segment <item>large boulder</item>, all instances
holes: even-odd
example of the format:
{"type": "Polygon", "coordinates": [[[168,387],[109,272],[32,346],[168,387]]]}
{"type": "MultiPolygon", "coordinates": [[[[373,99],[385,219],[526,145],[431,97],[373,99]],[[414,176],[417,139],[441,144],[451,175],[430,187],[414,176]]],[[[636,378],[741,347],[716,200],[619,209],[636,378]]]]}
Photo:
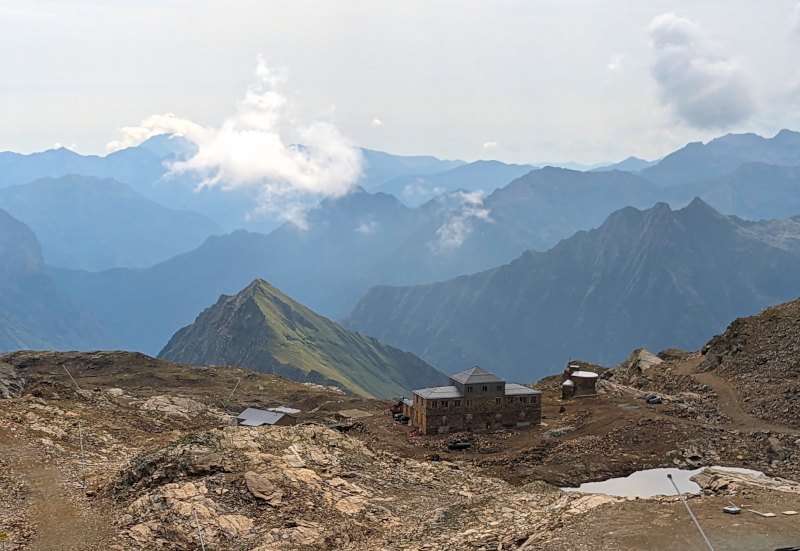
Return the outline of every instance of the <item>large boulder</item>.
{"type": "Polygon", "coordinates": [[[0,363],[0,399],[5,399],[17,397],[21,394],[27,382],[27,378],[22,372],[11,365],[4,363],[0,363]]]}
{"type": "Polygon", "coordinates": [[[653,367],[664,362],[663,360],[646,349],[637,349],[623,362],[603,375],[607,378],[613,378],[614,381],[621,384],[631,384],[635,381],[642,378],[648,378],[648,371],[653,367]]]}

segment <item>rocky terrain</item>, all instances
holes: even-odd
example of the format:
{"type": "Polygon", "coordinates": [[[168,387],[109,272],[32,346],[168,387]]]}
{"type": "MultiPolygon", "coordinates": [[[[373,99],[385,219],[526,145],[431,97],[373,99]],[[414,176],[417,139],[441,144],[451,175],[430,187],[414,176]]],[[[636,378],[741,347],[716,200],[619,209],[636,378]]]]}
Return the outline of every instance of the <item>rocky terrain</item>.
{"type": "Polygon", "coordinates": [[[770,476],[755,478],[708,470],[698,481],[703,491],[690,497],[691,504],[718,549],[740,551],[790,545],[800,540],[796,517],[781,516],[780,512],[800,509],[796,480],[800,479],[800,432],[777,424],[772,430],[739,426],[717,409],[714,387],[697,381],[700,355],[668,350],[658,356],[640,350],[614,369],[603,370],[599,397],[562,402],[553,382],[544,381],[543,423],[540,427],[480,434],[413,436],[413,428],[392,422],[386,413],[390,402],[360,398],[232,366],[193,367],[126,352],[75,353],[23,352],[0,355],[0,423],[0,531],[7,533],[7,549],[115,549],[199,549],[201,533],[205,549],[257,551],[304,550],[595,550],[601,541],[604,549],[663,549],[641,531],[685,550],[696,548],[698,536],[677,497],[635,498],[562,491],[558,488],[628,474],[651,467],[720,465],[755,468],[770,476]],[[232,415],[248,407],[271,407],[280,405],[302,409],[297,427],[231,427],[232,415]],[[730,500],[745,502],[757,510],[780,513],[776,519],[747,515],[734,525],[719,509],[730,500]],[[360,409],[372,414],[344,433],[327,427],[343,409],[360,409]],[[687,414],[694,394],[707,396],[710,409],[687,414]],[[445,443],[457,439],[474,443],[466,452],[450,452],[445,443]],[[640,397],[645,391],[662,393],[664,403],[649,406],[640,397]]]}
{"type": "Polygon", "coordinates": [[[705,359],[701,368],[729,382],[741,399],[743,409],[749,414],[764,420],[800,428],[800,316],[800,299],[770,308],[758,315],[735,320],[724,333],[713,338],[703,349],[705,359]]]}

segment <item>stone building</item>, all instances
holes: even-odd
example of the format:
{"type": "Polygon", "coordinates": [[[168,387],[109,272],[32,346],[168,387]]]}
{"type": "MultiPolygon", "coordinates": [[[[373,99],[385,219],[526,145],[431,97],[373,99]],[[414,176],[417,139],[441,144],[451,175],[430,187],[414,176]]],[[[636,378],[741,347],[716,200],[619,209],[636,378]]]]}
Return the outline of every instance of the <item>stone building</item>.
{"type": "Polygon", "coordinates": [[[579,365],[568,365],[562,375],[562,399],[568,399],[593,396],[597,396],[596,385],[598,377],[597,373],[586,371],[581,371],[579,365]]]}
{"type": "Polygon", "coordinates": [[[489,430],[505,427],[539,425],[541,418],[541,392],[519,384],[509,383],[477,366],[450,376],[450,386],[445,386],[414,390],[412,400],[404,400],[404,414],[410,418],[412,424],[428,435],[462,431],[476,431],[489,430]]]}

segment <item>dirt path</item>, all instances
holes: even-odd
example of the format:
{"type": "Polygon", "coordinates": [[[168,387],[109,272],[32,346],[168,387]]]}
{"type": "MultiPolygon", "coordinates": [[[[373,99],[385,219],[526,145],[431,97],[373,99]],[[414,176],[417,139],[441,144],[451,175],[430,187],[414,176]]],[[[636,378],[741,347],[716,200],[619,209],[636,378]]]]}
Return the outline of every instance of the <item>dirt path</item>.
{"type": "Polygon", "coordinates": [[[710,387],[718,397],[720,411],[727,417],[732,420],[732,426],[738,429],[754,431],[763,430],[787,434],[800,434],[800,431],[786,427],[772,424],[747,414],[742,407],[737,393],[728,382],[716,376],[712,372],[698,373],[697,369],[702,361],[703,357],[699,355],[688,359],[677,368],[678,372],[692,376],[698,381],[710,387]]]}
{"type": "MultiPolygon", "coordinates": [[[[29,519],[35,527],[35,534],[28,545],[20,548],[38,551],[79,551],[108,548],[106,542],[113,533],[112,526],[103,516],[81,504],[82,495],[75,488],[75,480],[71,481],[56,467],[38,457],[31,445],[25,438],[17,436],[0,427],[0,453],[11,467],[11,475],[25,483],[30,488],[23,505],[27,510],[29,519]]],[[[8,545],[13,545],[14,541],[8,541],[8,545]]]]}

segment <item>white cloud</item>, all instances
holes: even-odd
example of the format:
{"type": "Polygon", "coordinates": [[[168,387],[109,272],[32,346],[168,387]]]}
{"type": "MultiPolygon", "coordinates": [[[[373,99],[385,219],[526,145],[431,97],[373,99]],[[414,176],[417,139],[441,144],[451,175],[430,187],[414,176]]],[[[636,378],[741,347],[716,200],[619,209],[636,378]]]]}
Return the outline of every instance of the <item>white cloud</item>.
{"type": "Polygon", "coordinates": [[[374,119],[373,119],[371,124],[376,127],[379,126],[380,126],[383,124],[381,120],[376,118],[374,119]]]}
{"type": "Polygon", "coordinates": [[[792,31],[796,36],[800,37],[800,3],[798,3],[790,17],[790,26],[792,31]]]}
{"type": "Polygon", "coordinates": [[[706,36],[698,25],[687,19],[668,13],[656,17],[647,29],[655,55],[652,74],[658,86],[661,102],[672,110],[679,119],[690,126],[703,129],[721,129],[747,120],[755,112],[755,103],[744,71],[737,61],[732,59],[706,36]]]}
{"type": "Polygon", "coordinates": [[[483,144],[483,148],[486,149],[490,149],[495,148],[498,144],[497,142],[493,141],[488,141],[483,144]]]}
{"type": "Polygon", "coordinates": [[[107,145],[107,150],[111,152],[138,145],[153,136],[163,134],[174,134],[191,138],[194,135],[202,134],[205,130],[202,126],[187,119],[180,118],[171,113],[161,115],[152,115],[140,122],[139,126],[125,127],[118,129],[123,136],[118,140],[111,141],[107,145]]]}
{"type": "Polygon", "coordinates": [[[609,60],[606,66],[606,70],[614,72],[622,69],[622,62],[625,56],[621,55],[612,55],[609,60]]]}
{"type": "Polygon", "coordinates": [[[445,189],[441,187],[431,187],[428,181],[423,178],[417,178],[415,183],[409,184],[403,187],[402,196],[408,199],[414,199],[417,197],[432,197],[444,193],[445,189]]]}
{"type": "Polygon", "coordinates": [[[235,114],[225,120],[219,129],[201,127],[192,123],[187,129],[186,136],[197,144],[198,152],[191,158],[171,165],[171,173],[194,173],[202,178],[201,186],[218,186],[226,190],[249,188],[258,190],[259,204],[254,213],[274,215],[294,223],[299,227],[308,227],[302,211],[321,197],[338,197],[350,192],[361,172],[362,154],[330,123],[318,121],[304,126],[298,125],[293,117],[286,114],[290,100],[279,91],[286,79],[285,72],[270,70],[260,57],[255,75],[256,83],[249,87],[235,114]]]}
{"type": "Polygon", "coordinates": [[[445,223],[436,230],[436,240],[427,245],[435,252],[442,252],[460,247],[466,238],[474,229],[473,223],[476,219],[491,222],[490,210],[483,206],[484,195],[482,191],[468,192],[457,192],[450,195],[462,202],[461,206],[452,213],[445,223]]]}
{"type": "Polygon", "coordinates": [[[377,221],[372,220],[367,222],[362,222],[355,228],[355,232],[364,234],[368,235],[376,233],[380,227],[377,221]]]}

